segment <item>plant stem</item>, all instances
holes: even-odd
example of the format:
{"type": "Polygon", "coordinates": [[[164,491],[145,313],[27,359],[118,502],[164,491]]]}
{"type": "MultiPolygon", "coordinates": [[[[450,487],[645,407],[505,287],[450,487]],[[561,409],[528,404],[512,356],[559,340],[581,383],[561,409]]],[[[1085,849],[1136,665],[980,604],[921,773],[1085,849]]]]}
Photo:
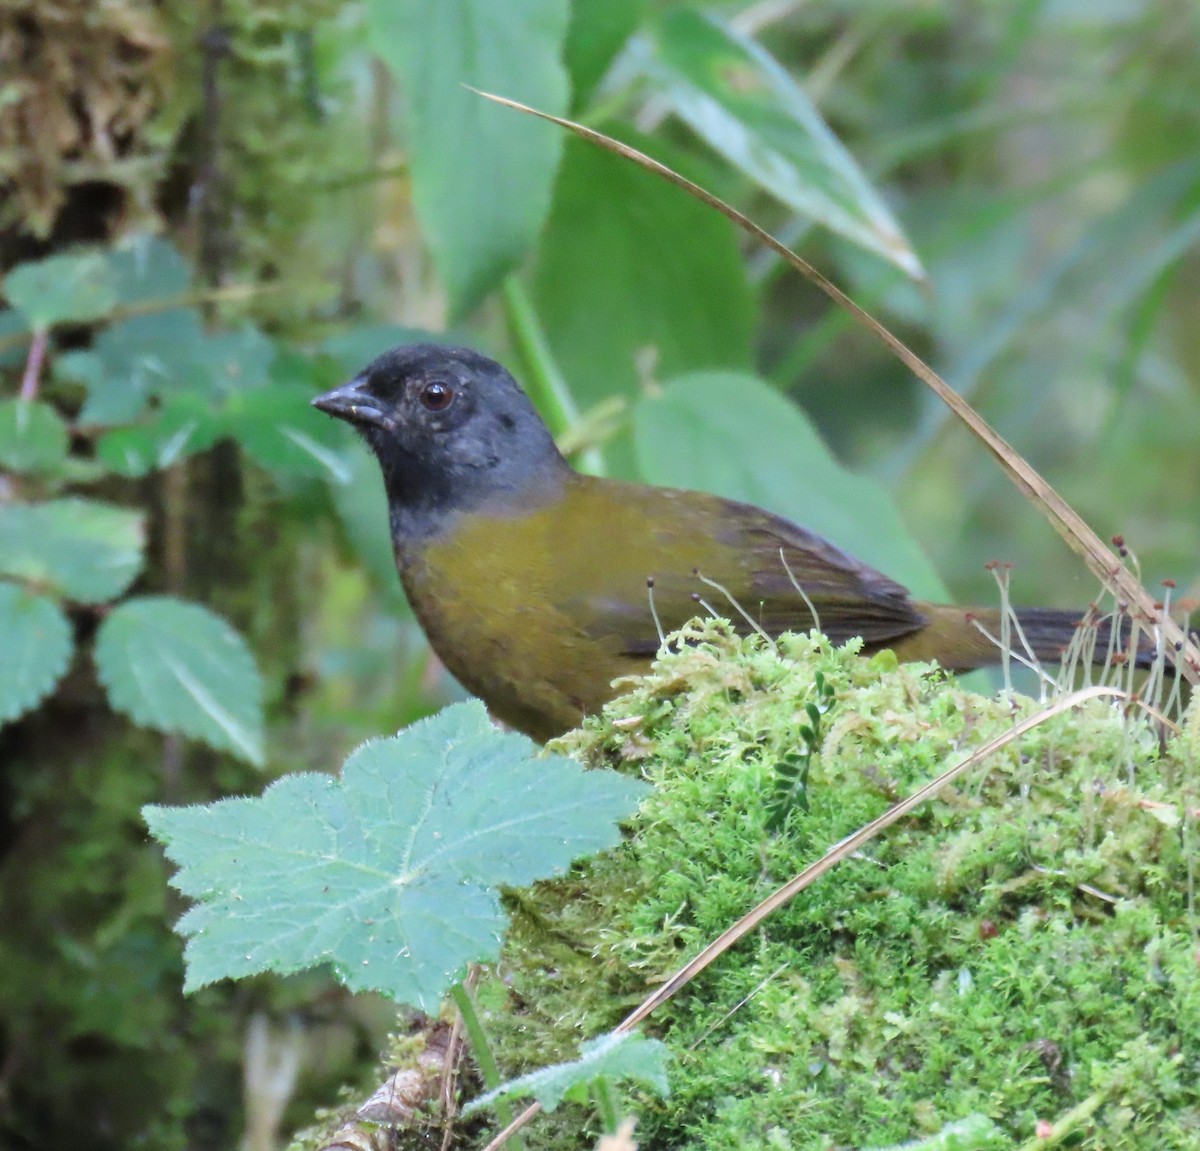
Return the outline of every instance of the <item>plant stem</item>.
{"type": "Polygon", "coordinates": [[[592,1082],[592,1093],[599,1111],[605,1134],[616,1134],[619,1123],[619,1117],[611,1083],[606,1076],[601,1075],[592,1082]]]}
{"type": "MultiPolygon", "coordinates": [[[[557,439],[579,422],[580,413],[564,377],[556,362],[527,291],[515,275],[511,275],[504,281],[502,293],[508,325],[528,373],[527,391],[557,439]]],[[[602,455],[598,449],[592,448],[581,453],[579,461],[580,470],[592,475],[603,475],[605,469],[602,455]]]]}
{"type": "MultiPolygon", "coordinates": [[[[484,1080],[485,1086],[490,1090],[499,1086],[502,1080],[498,1065],[470,994],[460,981],[451,988],[451,996],[462,1018],[476,1061],[484,1080]]],[[[512,1121],[512,1110],[507,1100],[499,1099],[495,1103],[496,1116],[502,1126],[507,1127],[512,1121]]],[[[524,1151],[523,1139],[515,1134],[509,1141],[515,1151],[524,1151]]]]}

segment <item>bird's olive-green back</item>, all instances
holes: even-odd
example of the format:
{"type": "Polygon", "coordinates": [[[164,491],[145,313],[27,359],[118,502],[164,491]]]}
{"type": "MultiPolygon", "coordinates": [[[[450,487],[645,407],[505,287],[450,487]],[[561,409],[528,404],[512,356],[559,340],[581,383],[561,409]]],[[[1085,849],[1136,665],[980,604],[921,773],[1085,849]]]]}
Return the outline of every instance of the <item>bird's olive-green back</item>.
{"type": "Polygon", "coordinates": [[[664,629],[670,631],[706,609],[693,596],[697,594],[737,622],[742,618],[723,593],[702,581],[695,572],[719,584],[770,634],[812,627],[812,616],[792,577],[817,609],[821,626],[835,641],[860,634],[872,647],[915,631],[925,620],[902,587],[811,534],[760,509],[705,494],[621,483],[572,474],[559,497],[532,511],[491,508],[458,517],[443,535],[427,544],[398,544],[397,557],[406,590],[435,650],[457,678],[511,724],[544,739],[569,728],[611,698],[614,678],[643,670],[660,644],[646,582],[652,578],[654,604],[664,629]]]}

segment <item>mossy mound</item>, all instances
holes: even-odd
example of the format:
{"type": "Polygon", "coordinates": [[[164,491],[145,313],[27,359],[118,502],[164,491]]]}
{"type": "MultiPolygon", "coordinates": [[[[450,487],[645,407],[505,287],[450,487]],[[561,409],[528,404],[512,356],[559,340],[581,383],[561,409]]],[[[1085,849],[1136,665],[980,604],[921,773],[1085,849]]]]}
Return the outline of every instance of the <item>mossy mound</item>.
{"type": "MultiPolygon", "coordinates": [[[[1151,723],[1105,700],[1094,700],[1039,727],[833,869],[691,984],[647,1025],[675,1051],[670,1099],[636,1099],[642,1148],[862,1148],[918,1139],[971,1115],[994,1131],[980,1146],[1178,1149],[1200,1147],[1200,971],[1192,893],[1199,736],[1194,731],[1164,744],[1151,723]],[[1054,1144],[1034,1140],[1047,1123],[1059,1125],[1054,1144]]],[[[499,978],[481,995],[506,1068],[513,1072],[574,1055],[580,1040],[611,1027],[649,990],[740,916],[832,846],[1038,705],[974,696],[938,671],[832,649],[819,637],[784,637],[776,649],[713,622],[561,746],[589,762],[639,770],[656,785],[622,848],[591,861],[570,878],[521,895],[499,978]],[[780,834],[766,832],[779,767],[797,747],[818,671],[835,692],[811,775],[807,812],[793,807],[780,834]]],[[[591,1146],[582,1111],[544,1117],[526,1132],[529,1147],[591,1146]]]]}

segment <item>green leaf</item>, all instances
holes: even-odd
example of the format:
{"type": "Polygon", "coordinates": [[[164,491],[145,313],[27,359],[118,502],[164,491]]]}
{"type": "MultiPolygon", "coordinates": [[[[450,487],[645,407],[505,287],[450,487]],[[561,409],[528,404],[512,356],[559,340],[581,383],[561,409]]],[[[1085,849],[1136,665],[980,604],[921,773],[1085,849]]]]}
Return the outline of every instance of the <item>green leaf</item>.
{"type": "Polygon", "coordinates": [[[109,261],[104,252],[86,252],[52,256],[39,261],[19,264],[3,280],[4,293],[10,305],[22,313],[34,329],[43,329],[64,321],[83,322],[101,318],[118,302],[109,261]]]}
{"type": "Polygon", "coordinates": [[[804,92],[770,54],[756,42],[709,15],[681,6],[670,9],[659,21],[654,34],[655,54],[645,53],[645,68],[677,115],[712,147],[783,204],[891,261],[915,278],[923,275],[919,260],[891,212],[804,92]]]}
{"type": "Polygon", "coordinates": [[[290,384],[272,384],[265,387],[231,396],[226,409],[226,422],[231,434],[251,457],[263,467],[277,474],[331,478],[341,483],[349,482],[350,472],[343,458],[343,451],[350,439],[346,427],[316,411],[311,405],[312,392],[303,387],[290,384]]]}
{"type": "Polygon", "coordinates": [[[391,738],[364,744],[346,760],[340,779],[320,774],[290,775],[271,785],[260,798],[225,800],[203,807],[143,809],[148,825],[180,870],[172,882],[198,902],[177,925],[187,940],[187,989],[271,969],[285,974],[328,962],[350,989],[378,991],[431,1012],[469,962],[496,957],[506,921],[497,890],[500,885],[522,885],[563,871],[572,860],[619,842],[618,820],[632,813],[646,786],[606,771],[585,771],[571,759],[538,756],[531,740],[493,728],[482,705],[474,701],[446,709],[391,738]]]}
{"type": "Polygon", "coordinates": [[[251,326],[209,334],[204,330],[198,313],[187,308],[133,317],[104,330],[89,351],[75,351],[59,358],[55,374],[84,385],[89,394],[78,420],[83,425],[123,424],[135,420],[144,412],[152,395],[189,394],[212,400],[266,385],[276,346],[259,330],[251,326]]]}
{"type": "Polygon", "coordinates": [[[123,593],[141,570],[143,560],[144,527],[142,514],[107,503],[79,498],[71,498],[36,504],[0,504],[0,574],[54,588],[67,598],[82,603],[102,603],[123,593]]]}
{"type": "Polygon", "coordinates": [[[503,95],[553,113],[566,112],[569,82],[560,57],[570,14],[567,0],[403,0],[370,0],[370,43],[403,84],[408,114],[408,138],[416,212],[449,295],[452,313],[459,317],[480,301],[526,255],[545,219],[564,133],[550,125],[493,104],[463,85],[503,95]]]}
{"type": "Polygon", "coordinates": [[[209,400],[196,395],[183,394],[169,397],[145,419],[137,424],[111,430],[96,441],[96,458],[114,473],[130,477],[141,477],[156,469],[165,469],[182,459],[211,447],[221,437],[223,426],[209,400]]]}
{"type": "Polygon", "coordinates": [[[611,1032],[581,1044],[579,1060],[548,1066],[511,1080],[469,1102],[463,1109],[464,1116],[488,1106],[498,1100],[533,1096],[547,1112],[554,1111],[564,1098],[579,1098],[589,1085],[598,1079],[619,1080],[631,1079],[653,1090],[662,1097],[670,1093],[667,1072],[670,1051],[664,1043],[630,1032],[611,1032]]]}
{"type": "Polygon", "coordinates": [[[659,394],[640,399],[633,412],[634,439],[640,471],[649,482],[706,491],[761,506],[816,533],[907,586],[919,597],[945,600],[948,596],[933,566],[903,524],[888,492],[874,480],[848,471],[835,460],[804,412],[755,376],[710,371],[683,376],[665,385],[659,394]]]}
{"type": "Polygon", "coordinates": [[[388,503],[379,466],[373,455],[361,444],[349,444],[341,455],[342,465],[348,473],[348,480],[333,484],[330,493],[349,540],[380,587],[391,597],[404,601],[397,574],[389,524],[388,503]]]}
{"type": "Polygon", "coordinates": [[[17,399],[0,399],[0,465],[15,472],[47,472],[56,470],[66,458],[69,444],[67,427],[53,407],[42,402],[17,399]]]}
{"type": "Polygon", "coordinates": [[[71,352],[59,357],[55,365],[56,376],[85,385],[88,395],[78,421],[83,426],[126,423],[135,419],[143,412],[150,397],[161,393],[179,379],[179,364],[205,336],[199,313],[189,309],[179,309],[133,317],[110,326],[100,333],[91,350],[71,352]]]}
{"type": "Polygon", "coordinates": [[[192,737],[260,766],[263,762],[263,686],[254,658],[241,636],[222,619],[201,606],[168,597],[141,597],[124,602],[109,614],[98,632],[94,654],[96,667],[112,706],[143,726],[192,737]]]}
{"type": "Polygon", "coordinates": [[[61,607],[49,598],[31,593],[13,584],[0,581],[0,671],[0,724],[6,723],[31,709],[52,691],[68,667],[74,646],[71,624],[61,607]]]}
{"type": "Polygon", "coordinates": [[[124,304],[163,300],[186,294],[191,284],[191,270],[187,262],[174,246],[159,237],[146,234],[138,234],[125,239],[120,246],[109,254],[109,274],[117,301],[124,304]]]}
{"type": "Polygon", "coordinates": [[[571,7],[571,17],[565,48],[565,57],[571,80],[573,109],[578,110],[585,107],[595,88],[604,77],[617,54],[638,26],[646,6],[646,0],[575,0],[571,7]]]}
{"type": "MultiPolygon", "coordinates": [[[[532,286],[536,307],[553,351],[582,409],[615,393],[633,395],[639,390],[639,358],[649,354],[649,366],[659,379],[697,368],[750,368],[754,304],[731,223],[648,172],[574,138],[567,145],[552,212],[539,252],[532,286]]],[[[636,147],[643,144],[632,131],[607,129],[636,147]]],[[[663,146],[649,145],[656,156],[666,155],[663,146]]]]}

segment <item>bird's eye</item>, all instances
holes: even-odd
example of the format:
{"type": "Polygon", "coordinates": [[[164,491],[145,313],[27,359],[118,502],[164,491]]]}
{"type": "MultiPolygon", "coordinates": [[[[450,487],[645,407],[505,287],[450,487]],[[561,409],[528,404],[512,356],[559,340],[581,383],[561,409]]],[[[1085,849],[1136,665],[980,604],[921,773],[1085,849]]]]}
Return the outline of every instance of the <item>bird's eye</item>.
{"type": "Polygon", "coordinates": [[[446,383],[438,382],[430,382],[423,387],[419,395],[419,401],[426,410],[434,413],[445,411],[455,399],[455,390],[446,383]]]}

